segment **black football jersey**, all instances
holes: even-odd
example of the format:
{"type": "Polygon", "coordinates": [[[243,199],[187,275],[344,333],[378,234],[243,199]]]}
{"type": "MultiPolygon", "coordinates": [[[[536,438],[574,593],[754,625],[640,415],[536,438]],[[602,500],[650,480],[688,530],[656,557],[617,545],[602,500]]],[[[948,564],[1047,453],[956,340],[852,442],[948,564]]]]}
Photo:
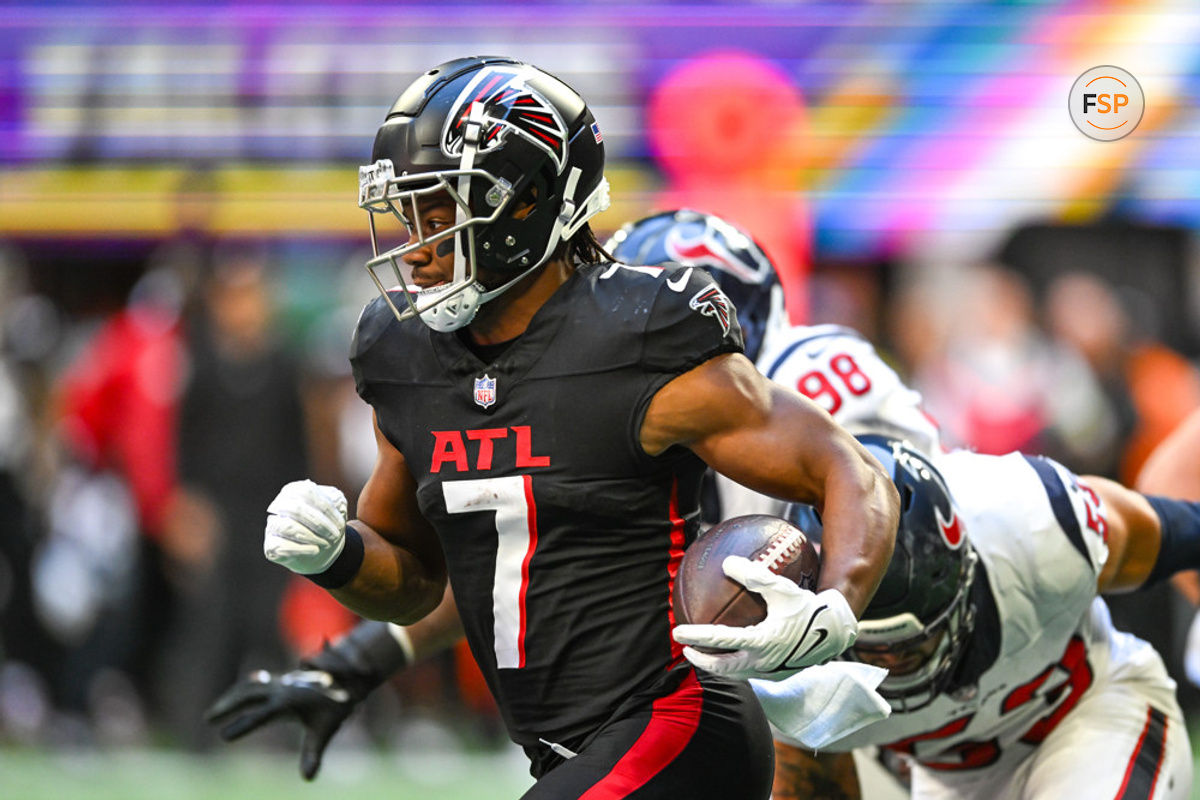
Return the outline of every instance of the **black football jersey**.
{"type": "Polygon", "coordinates": [[[702,461],[682,446],[651,458],[639,447],[639,431],[650,399],[669,380],[718,354],[742,350],[734,308],[703,269],[600,264],[580,267],[535,315],[525,333],[492,362],[482,363],[454,333],[435,333],[415,318],[399,324],[381,297],[366,305],[356,331],[351,358],[359,394],[374,407],[382,433],[404,456],[416,480],[421,511],[438,531],[467,638],[516,742],[574,741],[609,718],[626,697],[652,689],[681,657],[672,637],[671,587],[682,552],[697,534],[702,461]]]}

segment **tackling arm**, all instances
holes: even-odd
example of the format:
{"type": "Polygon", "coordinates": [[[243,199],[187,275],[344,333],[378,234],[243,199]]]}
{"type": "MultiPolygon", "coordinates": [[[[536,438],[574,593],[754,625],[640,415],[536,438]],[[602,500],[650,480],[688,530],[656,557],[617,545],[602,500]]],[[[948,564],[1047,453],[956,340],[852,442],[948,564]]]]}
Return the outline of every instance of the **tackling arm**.
{"type": "Polygon", "coordinates": [[[1193,570],[1200,566],[1200,503],[1152,495],[1144,495],[1102,478],[1092,476],[1084,479],[1100,498],[1104,506],[1109,556],[1098,579],[1099,592],[1129,592],[1173,575],[1182,570],[1193,570]]]}
{"type": "MultiPolygon", "coordinates": [[[[1195,457],[1200,451],[1200,408],[1194,412],[1157,446],[1146,462],[1137,478],[1137,489],[1146,494],[1163,495],[1193,501],[1200,501],[1200,458],[1195,457]]],[[[1195,606],[1200,606],[1200,578],[1194,570],[1174,574],[1171,579],[1177,590],[1195,606]]]]}

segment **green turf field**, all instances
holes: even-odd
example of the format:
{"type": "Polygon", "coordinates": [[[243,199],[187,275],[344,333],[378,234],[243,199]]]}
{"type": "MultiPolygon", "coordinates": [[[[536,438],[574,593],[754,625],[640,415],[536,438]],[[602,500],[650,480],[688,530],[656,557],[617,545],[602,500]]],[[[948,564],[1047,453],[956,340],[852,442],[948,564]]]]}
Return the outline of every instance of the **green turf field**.
{"type": "MultiPolygon", "coordinates": [[[[299,776],[295,756],[243,747],[222,749],[212,756],[195,756],[167,750],[127,750],[112,752],[60,752],[26,749],[0,749],[0,800],[306,800],[516,800],[530,783],[523,755],[513,749],[498,754],[435,752],[383,754],[345,750],[332,752],[316,783],[305,783],[299,776]]],[[[891,800],[904,796],[894,787],[868,769],[863,786],[865,800],[891,800]]],[[[1200,788],[1193,788],[1192,800],[1200,800],[1200,788]]],[[[1193,744],[1200,731],[1193,730],[1193,744]]]]}
{"type": "Polygon", "coordinates": [[[203,757],[162,750],[69,753],[40,750],[0,749],[0,797],[4,800],[262,800],[463,800],[516,799],[531,782],[520,754],[437,755],[426,753],[412,757],[356,754],[345,752],[331,754],[318,780],[310,785],[300,778],[294,756],[252,751],[203,757]]]}

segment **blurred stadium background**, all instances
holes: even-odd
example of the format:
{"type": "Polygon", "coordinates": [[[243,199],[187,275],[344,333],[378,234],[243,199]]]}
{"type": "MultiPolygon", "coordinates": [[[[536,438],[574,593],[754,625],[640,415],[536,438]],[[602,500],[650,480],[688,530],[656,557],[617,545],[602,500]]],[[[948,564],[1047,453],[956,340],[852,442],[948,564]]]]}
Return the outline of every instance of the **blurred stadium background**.
{"type": "MultiPolygon", "coordinates": [[[[1076,469],[1132,480],[1148,450],[1200,401],[1200,293],[1194,245],[1200,221],[1200,11],[1184,0],[1007,2],[463,3],[254,2],[0,2],[0,798],[283,797],[514,797],[526,783],[523,763],[507,746],[465,652],[410,671],[378,695],[337,741],[317,787],[302,785],[294,768],[294,731],[264,733],[236,746],[217,745],[198,715],[243,668],[284,666],[354,621],[319,591],[268,566],[259,555],[262,511],[280,482],[305,475],[355,491],[369,470],[373,449],[365,407],[354,398],[345,355],[355,316],[374,289],[361,268],[367,241],[355,178],[386,107],[419,71],[464,54],[512,54],[566,78],[591,103],[607,143],[615,202],[597,226],[605,231],[655,209],[687,205],[722,214],[754,233],[782,268],[794,321],[849,323],[870,335],[924,395],[951,442],[997,453],[1015,449],[1052,454],[1076,469]],[[1067,116],[1067,93],[1079,73],[1109,63],[1135,74],[1146,94],[1146,115],[1132,136],[1106,144],[1083,137],[1067,116]]],[[[1116,617],[1167,653],[1190,716],[1200,707],[1178,664],[1192,607],[1166,589],[1114,603],[1116,617]]]]}

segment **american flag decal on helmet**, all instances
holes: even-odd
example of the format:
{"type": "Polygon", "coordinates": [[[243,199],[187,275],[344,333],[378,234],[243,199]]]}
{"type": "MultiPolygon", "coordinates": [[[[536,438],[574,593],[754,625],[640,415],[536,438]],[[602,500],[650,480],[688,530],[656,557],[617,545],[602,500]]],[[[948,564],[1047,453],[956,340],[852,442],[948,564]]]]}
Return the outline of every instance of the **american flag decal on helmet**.
{"type": "Polygon", "coordinates": [[[722,327],[723,335],[729,335],[731,323],[731,315],[730,302],[716,285],[711,285],[698,292],[689,302],[689,306],[703,315],[715,317],[722,327]]]}
{"type": "Polygon", "coordinates": [[[465,128],[472,105],[479,103],[484,106],[484,119],[477,153],[485,153],[498,147],[508,135],[515,134],[545,151],[553,160],[558,173],[562,172],[566,165],[567,137],[566,127],[555,107],[525,83],[534,73],[527,67],[490,66],[479,70],[459,95],[446,119],[442,135],[441,146],[444,153],[452,157],[461,156],[463,149],[465,128]]]}
{"type": "Polygon", "coordinates": [[[603,137],[600,130],[598,123],[593,122],[590,127],[594,137],[595,143],[599,144],[603,142],[603,137]]]}

